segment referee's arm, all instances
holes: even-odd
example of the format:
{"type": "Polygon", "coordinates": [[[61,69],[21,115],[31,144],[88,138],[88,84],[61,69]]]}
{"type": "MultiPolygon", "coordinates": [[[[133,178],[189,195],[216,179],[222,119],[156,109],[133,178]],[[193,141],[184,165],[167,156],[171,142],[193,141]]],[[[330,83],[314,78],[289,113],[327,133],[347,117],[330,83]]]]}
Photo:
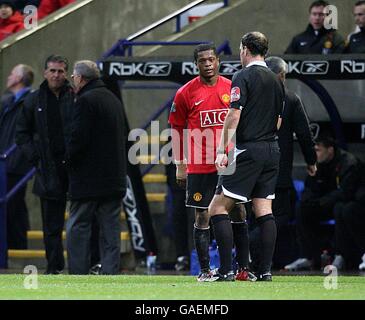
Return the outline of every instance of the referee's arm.
{"type": "Polygon", "coordinates": [[[217,152],[216,165],[218,169],[226,168],[228,161],[226,153],[226,149],[235,133],[240,119],[241,111],[240,109],[232,108],[228,111],[224,124],[220,142],[217,152]]]}

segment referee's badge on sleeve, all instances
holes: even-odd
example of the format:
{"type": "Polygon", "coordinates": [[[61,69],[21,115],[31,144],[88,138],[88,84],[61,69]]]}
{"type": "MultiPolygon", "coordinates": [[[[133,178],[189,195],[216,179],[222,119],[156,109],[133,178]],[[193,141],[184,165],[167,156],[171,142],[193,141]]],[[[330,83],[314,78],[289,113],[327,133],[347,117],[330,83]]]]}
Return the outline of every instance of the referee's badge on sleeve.
{"type": "Polygon", "coordinates": [[[231,90],[231,103],[234,102],[239,101],[240,99],[240,88],[238,87],[233,87],[231,90]]]}

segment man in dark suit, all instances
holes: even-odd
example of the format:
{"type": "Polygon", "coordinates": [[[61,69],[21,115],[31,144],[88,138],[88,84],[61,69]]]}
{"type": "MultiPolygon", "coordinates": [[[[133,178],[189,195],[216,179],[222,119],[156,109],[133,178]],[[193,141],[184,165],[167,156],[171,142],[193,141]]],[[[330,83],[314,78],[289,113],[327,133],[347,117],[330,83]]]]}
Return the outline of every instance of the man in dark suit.
{"type": "MultiPolygon", "coordinates": [[[[7,92],[10,93],[4,101],[0,113],[0,153],[5,153],[15,142],[15,138],[16,120],[24,105],[24,101],[30,92],[34,77],[33,71],[31,67],[23,64],[19,64],[13,68],[7,80],[7,92]]],[[[25,202],[26,184],[7,202],[7,236],[8,248],[13,249],[27,249],[27,232],[29,225],[28,210],[25,202]]],[[[7,191],[9,192],[31,168],[31,167],[21,150],[17,149],[12,152],[7,160],[7,191]]]]}
{"type": "Polygon", "coordinates": [[[122,207],[122,199],[126,186],[125,121],[121,103],[113,93],[107,89],[104,83],[100,78],[100,73],[95,63],[91,61],[80,61],[75,64],[72,76],[77,96],[70,140],[68,144],[68,163],[70,183],[69,194],[71,200],[70,215],[66,228],[67,236],[67,246],[69,274],[85,274],[89,273],[90,257],[90,243],[92,220],[95,215],[98,219],[100,228],[101,260],[101,274],[118,274],[120,262],[120,214],[122,207]]]}
{"type": "MultiPolygon", "coordinates": [[[[312,176],[316,173],[316,155],[314,147],[315,144],[310,130],[308,118],[300,98],[293,92],[285,88],[285,105],[282,117],[282,125],[278,133],[278,140],[281,152],[278,179],[276,184],[275,197],[273,201],[273,211],[278,231],[276,247],[273,263],[276,268],[282,268],[284,264],[289,263],[291,258],[287,250],[288,244],[284,236],[284,231],[293,215],[292,194],[294,189],[292,178],[294,143],[294,132],[300,146],[307,166],[307,173],[312,176]]],[[[282,58],[276,57],[268,57],[265,61],[269,69],[274,72],[283,83],[285,83],[287,68],[287,64],[282,58]]],[[[257,226],[253,225],[252,230],[250,233],[251,253],[253,259],[253,269],[258,262],[259,243],[257,226]]]]}

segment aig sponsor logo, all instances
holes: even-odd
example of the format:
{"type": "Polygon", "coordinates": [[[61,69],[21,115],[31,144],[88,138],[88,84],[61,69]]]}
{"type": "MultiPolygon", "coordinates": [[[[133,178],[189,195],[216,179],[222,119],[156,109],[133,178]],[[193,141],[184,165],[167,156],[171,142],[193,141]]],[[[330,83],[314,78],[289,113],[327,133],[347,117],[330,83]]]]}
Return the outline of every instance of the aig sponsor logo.
{"type": "Polygon", "coordinates": [[[357,62],[353,60],[342,60],[341,63],[341,73],[364,73],[365,71],[365,63],[363,62],[357,62]]]}
{"type": "Polygon", "coordinates": [[[201,127],[222,126],[224,123],[224,121],[228,112],[228,109],[215,109],[217,110],[212,110],[200,111],[200,113],[201,127]]]}

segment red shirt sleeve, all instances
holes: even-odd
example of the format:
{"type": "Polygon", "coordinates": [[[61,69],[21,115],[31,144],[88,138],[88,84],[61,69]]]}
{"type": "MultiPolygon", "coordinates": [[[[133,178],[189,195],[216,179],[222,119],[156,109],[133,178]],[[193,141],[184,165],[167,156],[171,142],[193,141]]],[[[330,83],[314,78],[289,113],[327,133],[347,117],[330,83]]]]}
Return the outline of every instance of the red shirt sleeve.
{"type": "Polygon", "coordinates": [[[175,160],[180,161],[184,160],[183,143],[184,139],[183,138],[183,131],[186,126],[188,115],[188,107],[183,93],[179,90],[176,95],[170,110],[169,121],[171,125],[172,133],[172,147],[173,153],[175,160]]]}

